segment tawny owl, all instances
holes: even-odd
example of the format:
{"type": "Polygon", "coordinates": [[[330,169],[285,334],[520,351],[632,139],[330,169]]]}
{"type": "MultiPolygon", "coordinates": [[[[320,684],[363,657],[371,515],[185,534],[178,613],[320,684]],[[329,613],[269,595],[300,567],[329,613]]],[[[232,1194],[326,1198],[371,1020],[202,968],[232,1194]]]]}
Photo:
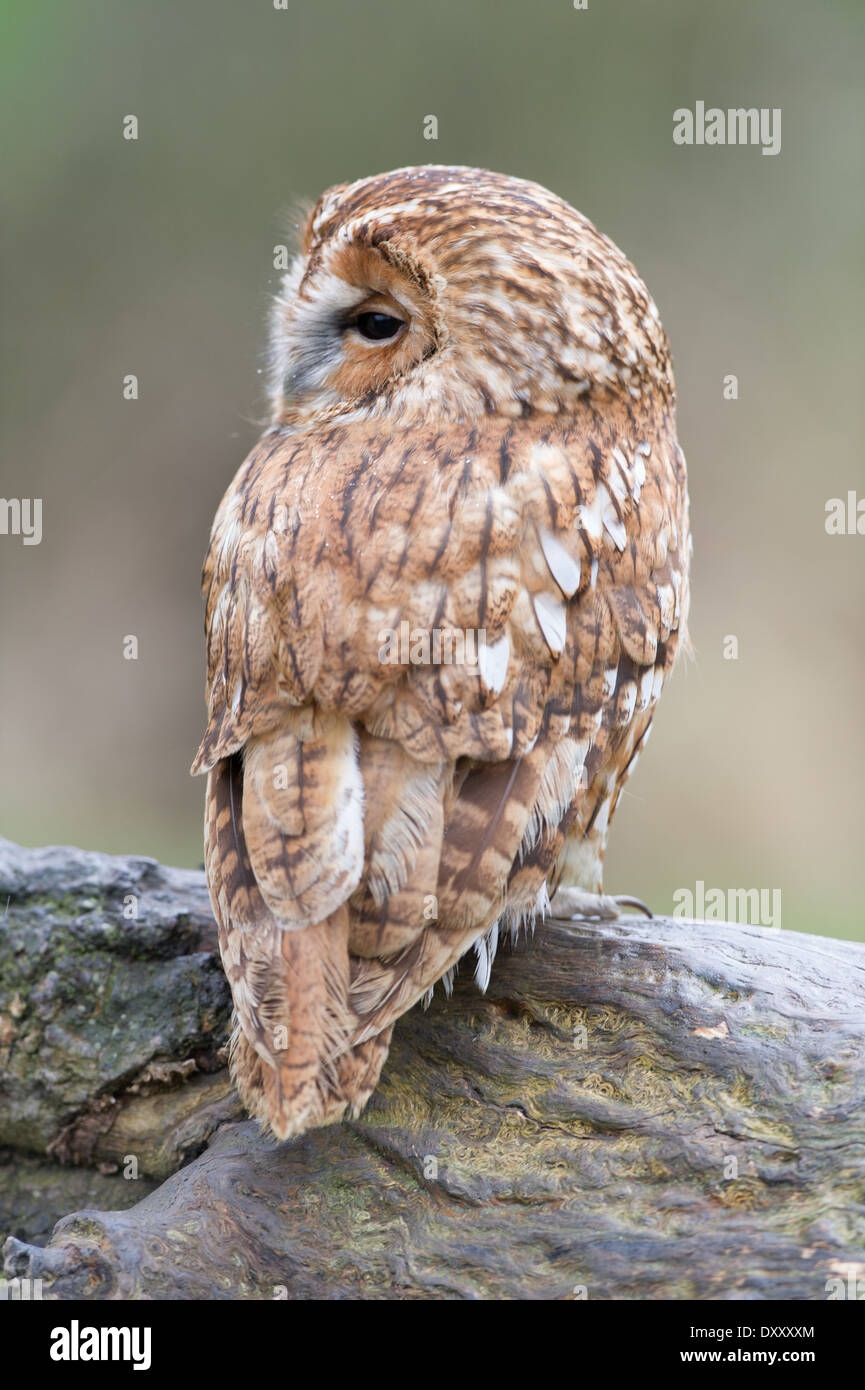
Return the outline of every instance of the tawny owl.
{"type": "Polygon", "coordinates": [[[550,910],[583,915],[615,913],[617,900],[602,895],[602,863],[610,819],[646,738],[661,689],[686,633],[689,539],[685,463],[677,443],[671,358],[656,307],[625,255],[566,203],[536,184],[475,169],[430,166],[404,169],[329,189],[314,208],[272,316],[272,423],[233,481],[216,515],[205,571],[209,723],[192,771],[207,771],[206,862],[222,955],[237,1012],[231,1063],[243,1101],[282,1138],[360,1111],[377,1084],[395,1021],[475,948],[483,988],[500,936],[550,910]]]}

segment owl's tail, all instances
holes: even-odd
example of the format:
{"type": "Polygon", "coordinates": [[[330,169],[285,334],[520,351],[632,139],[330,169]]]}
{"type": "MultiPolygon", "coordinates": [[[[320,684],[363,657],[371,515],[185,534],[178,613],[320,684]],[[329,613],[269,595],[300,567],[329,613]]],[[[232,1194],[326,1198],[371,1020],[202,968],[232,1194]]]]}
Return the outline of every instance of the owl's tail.
{"type": "Polygon", "coordinates": [[[357,1114],[375,1087],[389,1045],[390,1028],[354,1046],[357,1018],[349,1004],[350,967],[348,899],[363,869],[362,791],[351,727],[345,721],[300,713],[290,729],[250,742],[245,752],[223,759],[209,772],[205,846],[210,892],[218,924],[221,955],[234,999],[236,1022],[230,1053],[232,1074],[246,1108],[282,1139],[340,1119],[348,1109],[357,1114]]]}
{"type": "Polygon", "coordinates": [[[485,985],[495,948],[497,921],[505,909],[531,917],[547,865],[535,861],[545,843],[545,828],[561,820],[562,789],[545,777],[550,753],[540,744],[520,759],[455,772],[451,763],[420,763],[395,741],[356,730],[348,719],[309,708],[284,718],[277,732],[254,737],[241,752],[224,757],[208,774],[206,843],[208,879],[237,1020],[231,1051],[233,1077],[247,1109],[282,1139],[360,1112],[377,1084],[395,1020],[433,987],[473,944],[478,947],[478,979],[485,985]]]}
{"type": "MultiPolygon", "coordinates": [[[[354,1021],[347,1007],[348,965],[346,911],[344,907],[323,922],[292,933],[275,927],[256,937],[253,960],[247,964],[246,978],[252,987],[235,993],[237,1020],[230,1048],[231,1072],[248,1113],[263,1122],[281,1140],[342,1119],[347,1112],[358,1115],[375,1088],[390,1042],[390,1027],[360,1045],[352,1046],[349,1034],[354,1021]]],[[[222,952],[227,971],[231,969],[231,956],[222,952]]]]}

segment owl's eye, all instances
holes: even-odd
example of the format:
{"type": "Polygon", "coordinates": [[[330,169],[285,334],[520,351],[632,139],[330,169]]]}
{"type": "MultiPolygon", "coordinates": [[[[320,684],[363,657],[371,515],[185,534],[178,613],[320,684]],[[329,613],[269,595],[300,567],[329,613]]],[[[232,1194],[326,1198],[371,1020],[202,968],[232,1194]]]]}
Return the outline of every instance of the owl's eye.
{"type": "Polygon", "coordinates": [[[356,328],[359,334],[368,341],[384,341],[394,338],[405,325],[402,319],[380,312],[368,311],[360,314],[352,320],[350,326],[356,328]]]}

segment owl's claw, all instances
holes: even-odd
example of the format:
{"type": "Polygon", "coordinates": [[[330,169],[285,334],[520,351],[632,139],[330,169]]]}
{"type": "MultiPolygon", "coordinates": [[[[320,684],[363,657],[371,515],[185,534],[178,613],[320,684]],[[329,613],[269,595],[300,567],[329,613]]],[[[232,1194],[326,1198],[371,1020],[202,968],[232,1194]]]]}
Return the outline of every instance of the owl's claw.
{"type": "Polygon", "coordinates": [[[624,907],[631,907],[635,908],[649,919],[653,919],[653,914],[650,908],[641,900],[633,896],[627,895],[616,895],[613,900],[618,905],[624,907]]]}
{"type": "Polygon", "coordinates": [[[552,915],[562,917],[576,919],[611,921],[618,919],[621,915],[620,908],[632,907],[651,919],[653,914],[646,904],[636,897],[625,895],[612,896],[603,894],[594,894],[574,886],[565,886],[559,888],[552,900],[552,915]]]}

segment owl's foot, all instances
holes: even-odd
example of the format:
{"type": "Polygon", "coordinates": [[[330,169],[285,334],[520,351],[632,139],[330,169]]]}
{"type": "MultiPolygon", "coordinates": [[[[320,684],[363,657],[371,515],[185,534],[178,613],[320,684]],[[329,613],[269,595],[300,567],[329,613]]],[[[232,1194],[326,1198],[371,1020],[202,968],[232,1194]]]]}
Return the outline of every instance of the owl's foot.
{"type": "Polygon", "coordinates": [[[649,918],[653,915],[647,905],[635,897],[624,895],[613,896],[591,893],[575,886],[563,886],[558,889],[551,902],[552,915],[565,918],[596,920],[616,920],[622,915],[621,908],[634,908],[649,918]]]}

